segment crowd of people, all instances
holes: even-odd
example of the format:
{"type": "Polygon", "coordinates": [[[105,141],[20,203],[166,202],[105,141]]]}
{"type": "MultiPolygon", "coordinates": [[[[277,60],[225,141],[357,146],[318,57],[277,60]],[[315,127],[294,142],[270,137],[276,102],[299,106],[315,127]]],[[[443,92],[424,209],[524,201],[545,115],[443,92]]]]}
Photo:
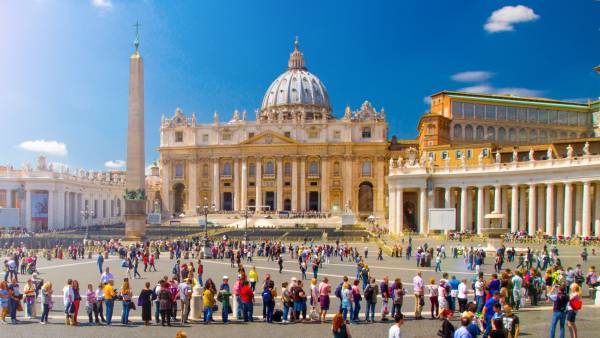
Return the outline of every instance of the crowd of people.
{"type": "MultiPolygon", "coordinates": [[[[193,297],[202,297],[202,323],[209,324],[217,320],[227,323],[231,320],[250,322],[258,317],[268,323],[326,322],[328,313],[333,312],[332,332],[335,337],[349,336],[352,324],[394,320],[389,337],[397,337],[404,322],[403,305],[408,297],[414,299],[414,320],[422,320],[428,304],[430,319],[440,321],[439,337],[520,337],[518,312],[524,307],[552,303],[553,311],[550,336],[554,337],[557,325],[562,337],[566,326],[572,337],[577,337],[576,319],[578,311],[582,308],[583,288],[587,287],[592,300],[600,281],[593,265],[585,274],[580,264],[565,269],[562,265],[556,247],[518,252],[513,248],[499,247],[494,256],[494,271],[487,278],[481,268],[486,258],[486,251],[479,247],[451,247],[452,259],[464,259],[467,271],[474,272],[471,278],[458,278],[442,271],[441,262],[447,258],[445,245],[430,247],[426,243],[415,248],[414,256],[418,268],[435,262],[435,272],[442,272],[441,278],[425,280],[418,270],[410,282],[386,276],[379,280],[374,277],[367,263],[369,251],[338,242],[329,244],[272,242],[266,241],[248,243],[224,239],[211,244],[210,256],[217,260],[229,260],[236,273],[234,277],[222,276],[219,282],[207,277],[203,262],[204,244],[200,240],[159,241],[140,243],[128,247],[117,241],[95,242],[38,252],[21,247],[14,249],[12,257],[4,261],[5,276],[0,285],[1,323],[18,323],[17,312],[25,310],[25,319],[38,319],[42,325],[48,323],[55,291],[51,282],[42,280],[36,270],[27,268],[37,261],[40,253],[48,259],[84,259],[94,253],[100,276],[96,285],[81,286],[76,279],[67,279],[61,291],[66,325],[79,325],[79,309],[83,305],[89,323],[112,325],[115,302],[121,302],[120,324],[131,325],[130,314],[139,308],[144,325],[156,324],[166,326],[189,323],[193,297]],[[298,264],[299,278],[278,281],[268,273],[261,277],[253,263],[252,256],[260,256],[278,265],[281,274],[285,255],[298,264]],[[171,271],[155,283],[146,282],[141,290],[133,290],[130,280],[142,277],[140,272],[156,271],[156,261],[166,254],[173,264],[171,271]],[[356,265],[355,273],[332,282],[318,272],[333,259],[356,265]],[[118,281],[103,261],[111,255],[118,256],[127,276],[118,281]],[[29,276],[21,290],[18,280],[19,275],[29,276]],[[262,314],[254,315],[254,307],[262,303],[262,314]],[[513,269],[503,267],[505,260],[517,266],[513,269]],[[458,328],[451,321],[456,319],[461,320],[458,328]]],[[[403,255],[402,245],[395,246],[391,255],[411,260],[414,254],[410,237],[403,255]]],[[[376,257],[382,259],[381,248],[376,257]]]]}

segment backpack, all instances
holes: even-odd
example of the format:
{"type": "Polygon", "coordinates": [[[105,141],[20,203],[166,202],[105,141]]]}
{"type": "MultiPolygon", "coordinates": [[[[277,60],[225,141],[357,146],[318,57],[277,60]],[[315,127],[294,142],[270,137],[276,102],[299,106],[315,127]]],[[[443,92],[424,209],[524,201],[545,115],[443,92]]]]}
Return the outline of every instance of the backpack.
{"type": "Polygon", "coordinates": [[[570,300],[569,304],[574,311],[579,311],[582,307],[583,303],[580,298],[575,298],[570,300]]]}
{"type": "Polygon", "coordinates": [[[336,288],[334,293],[336,297],[341,299],[342,297],[341,293],[343,285],[343,283],[340,283],[336,288]]]}
{"type": "Polygon", "coordinates": [[[272,300],[272,294],[270,290],[269,289],[265,289],[264,291],[263,289],[262,295],[263,303],[270,303],[272,300]]]}
{"type": "Polygon", "coordinates": [[[370,301],[373,295],[374,289],[370,284],[365,290],[364,293],[364,298],[369,301],[370,301]]]}

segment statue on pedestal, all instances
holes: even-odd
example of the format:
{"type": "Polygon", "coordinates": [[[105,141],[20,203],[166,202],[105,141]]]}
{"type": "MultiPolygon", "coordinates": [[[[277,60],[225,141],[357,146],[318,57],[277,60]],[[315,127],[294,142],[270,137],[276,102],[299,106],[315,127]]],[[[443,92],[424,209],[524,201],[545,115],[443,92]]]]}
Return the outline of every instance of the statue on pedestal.
{"type": "Polygon", "coordinates": [[[583,147],[583,152],[584,156],[589,156],[590,154],[590,146],[588,141],[586,141],[583,147]]]}
{"type": "Polygon", "coordinates": [[[566,154],[566,158],[571,159],[573,158],[573,149],[570,143],[566,148],[567,153],[566,154]]]}

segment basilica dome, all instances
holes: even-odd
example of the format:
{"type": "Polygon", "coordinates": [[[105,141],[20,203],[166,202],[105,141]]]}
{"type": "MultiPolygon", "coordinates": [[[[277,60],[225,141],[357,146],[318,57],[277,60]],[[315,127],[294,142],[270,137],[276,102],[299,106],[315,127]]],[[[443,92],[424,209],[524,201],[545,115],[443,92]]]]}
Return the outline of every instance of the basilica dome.
{"type": "Polygon", "coordinates": [[[286,110],[290,110],[301,109],[307,112],[322,113],[329,117],[331,110],[328,93],[325,87],[318,77],[308,71],[304,63],[303,55],[299,50],[298,40],[296,40],[294,51],[291,53],[287,70],[275,79],[269,87],[263,99],[261,107],[261,112],[266,113],[272,111],[276,113],[286,110]]]}

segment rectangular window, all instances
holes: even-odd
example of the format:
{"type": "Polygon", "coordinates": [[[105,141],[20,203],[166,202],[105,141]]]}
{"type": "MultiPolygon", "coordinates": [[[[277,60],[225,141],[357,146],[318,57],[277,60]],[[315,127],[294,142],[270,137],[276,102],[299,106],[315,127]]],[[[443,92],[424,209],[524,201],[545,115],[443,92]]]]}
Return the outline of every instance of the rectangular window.
{"type": "Polygon", "coordinates": [[[506,120],[507,116],[506,115],[506,107],[504,106],[497,106],[497,119],[502,121],[506,120]]]}
{"type": "Polygon", "coordinates": [[[253,132],[249,132],[248,135],[248,139],[250,139],[254,137],[255,135],[255,133],[253,132]]]}
{"type": "Polygon", "coordinates": [[[483,158],[484,157],[488,157],[489,155],[489,150],[488,148],[484,148],[482,151],[483,158]]]}
{"type": "Polygon", "coordinates": [[[225,141],[231,141],[232,137],[232,133],[230,132],[224,132],[222,135],[222,140],[225,141]]]}
{"type": "Polygon", "coordinates": [[[475,118],[480,119],[484,119],[485,117],[485,106],[481,104],[476,104],[475,107],[475,118]]]}
{"type": "Polygon", "coordinates": [[[308,138],[310,139],[314,139],[318,138],[318,131],[316,130],[312,130],[308,131],[308,138]]]}
{"type": "Polygon", "coordinates": [[[369,127],[364,127],[362,130],[362,138],[371,138],[371,128],[369,127]]]}
{"type": "Polygon", "coordinates": [[[551,124],[556,124],[558,121],[558,111],[554,110],[549,110],[548,113],[548,123],[551,124]]]}
{"type": "Polygon", "coordinates": [[[446,160],[448,157],[448,151],[443,151],[441,154],[441,156],[442,160],[446,160]]]}
{"type": "Polygon", "coordinates": [[[179,131],[175,132],[175,142],[179,143],[182,142],[183,142],[183,133],[182,131],[179,131]]]}
{"type": "Polygon", "coordinates": [[[97,218],[98,214],[98,202],[99,201],[95,200],[94,201],[93,218],[97,218]]]}
{"type": "Polygon", "coordinates": [[[561,124],[568,124],[568,112],[566,111],[559,111],[558,114],[558,123],[561,124]]]}
{"type": "Polygon", "coordinates": [[[530,122],[537,123],[538,121],[538,110],[536,109],[528,109],[528,121],[530,122]]]}
{"type": "Polygon", "coordinates": [[[464,117],[467,118],[473,118],[474,112],[474,105],[471,103],[464,103],[463,107],[464,117]]]}
{"type": "Polygon", "coordinates": [[[488,120],[496,120],[496,106],[494,105],[486,105],[485,108],[485,118],[488,120]]]}
{"type": "Polygon", "coordinates": [[[579,119],[578,117],[579,122],[579,126],[586,126],[587,124],[587,118],[588,114],[586,113],[579,113],[578,115],[579,119]]]}
{"type": "Polygon", "coordinates": [[[457,160],[460,160],[461,159],[463,154],[461,150],[456,150],[455,152],[455,156],[457,160]]]}
{"type": "Polygon", "coordinates": [[[176,164],[175,169],[175,177],[179,178],[183,177],[183,164],[176,164]]]}
{"type": "Polygon", "coordinates": [[[577,125],[578,119],[578,113],[576,112],[569,112],[569,124],[574,126],[577,125]]]}
{"type": "Polygon", "coordinates": [[[452,104],[452,116],[456,118],[462,118],[463,116],[462,106],[463,106],[462,102],[453,101],[452,104]]]}
{"type": "Polygon", "coordinates": [[[527,109],[525,108],[517,108],[517,117],[519,121],[527,121],[527,109]]]}
{"type": "Polygon", "coordinates": [[[286,131],[285,133],[284,131],[284,136],[288,138],[292,137],[291,136],[291,132],[290,131],[286,131]]]}
{"type": "Polygon", "coordinates": [[[517,114],[517,109],[514,107],[507,107],[507,119],[512,121],[516,120],[517,114]]]}
{"type": "Polygon", "coordinates": [[[434,161],[435,159],[435,152],[429,152],[428,155],[429,160],[434,161]]]}
{"type": "Polygon", "coordinates": [[[542,109],[541,108],[538,112],[538,122],[540,123],[547,124],[548,122],[548,110],[542,109]]]}
{"type": "Polygon", "coordinates": [[[339,130],[335,130],[333,134],[334,139],[336,140],[340,140],[341,138],[341,132],[339,130]]]}
{"type": "Polygon", "coordinates": [[[204,143],[208,143],[209,141],[209,135],[207,134],[203,134],[202,137],[202,142],[204,143]]]}
{"type": "Polygon", "coordinates": [[[466,153],[466,157],[467,159],[471,159],[472,157],[472,151],[473,153],[472,149],[467,149],[466,153]]]}
{"type": "Polygon", "coordinates": [[[102,203],[102,212],[103,218],[106,218],[106,200],[103,200],[102,203]]]}

